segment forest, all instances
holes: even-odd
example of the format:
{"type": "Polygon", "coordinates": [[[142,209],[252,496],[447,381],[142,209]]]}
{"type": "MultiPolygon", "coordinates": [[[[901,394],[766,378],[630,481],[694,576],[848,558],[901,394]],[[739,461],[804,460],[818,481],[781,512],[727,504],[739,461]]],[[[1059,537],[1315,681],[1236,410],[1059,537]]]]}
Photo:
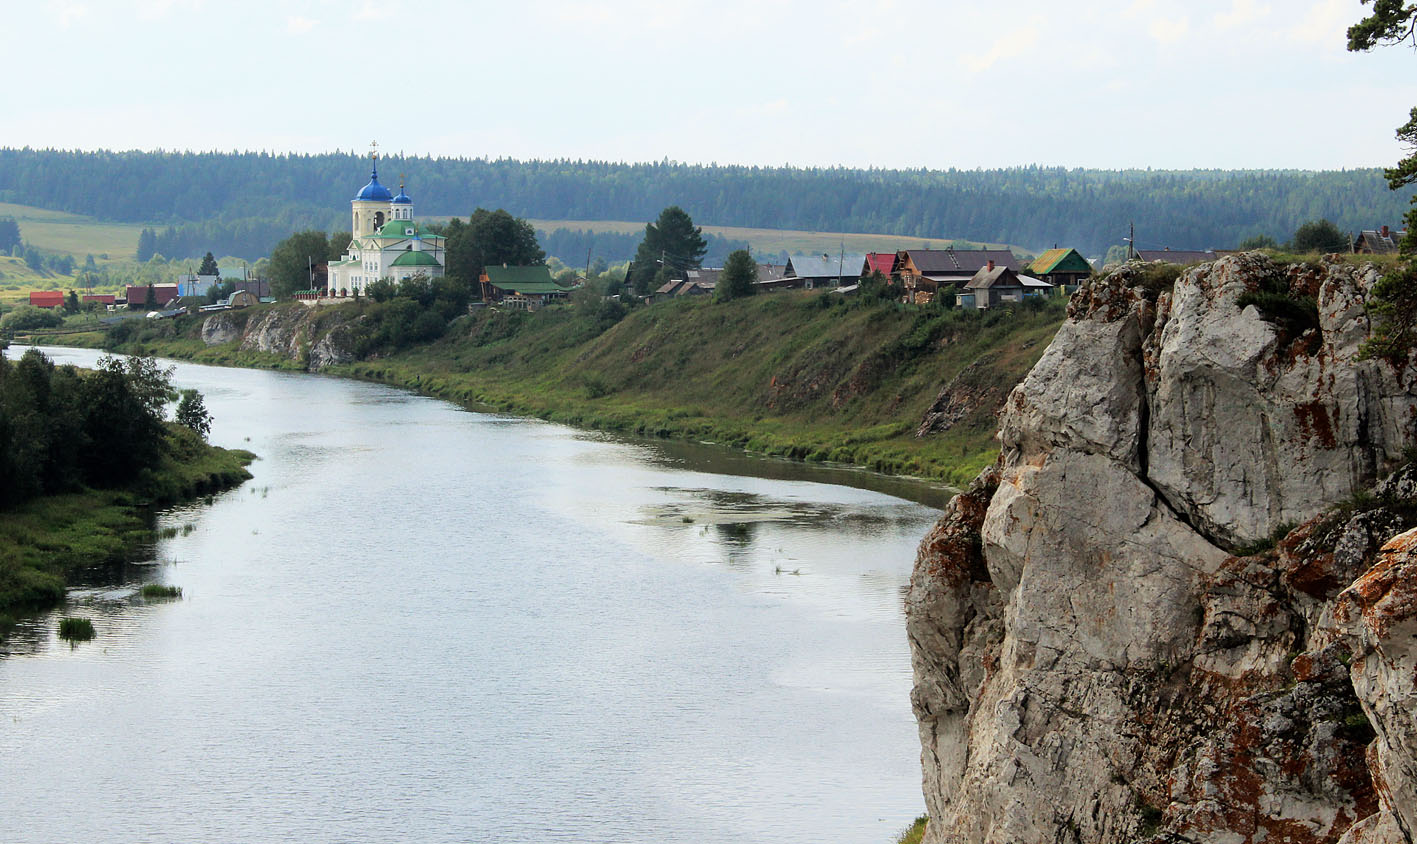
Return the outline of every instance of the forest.
{"type": "MultiPolygon", "coordinates": [[[[679,205],[701,224],[821,231],[854,231],[1010,243],[1037,250],[1064,243],[1093,256],[1120,242],[1134,221],[1138,248],[1227,248],[1258,234],[1284,239],[1305,222],[1326,217],[1347,232],[1400,221],[1413,190],[1390,191],[1381,168],[1331,171],[1103,170],[1030,166],[990,170],[907,170],[696,165],[666,161],[634,164],[594,161],[393,156],[380,159],[381,182],[405,182],[419,216],[464,216],[476,207],[504,208],[515,216],[540,219],[652,220],[664,206],[679,205]]],[[[0,148],[0,200],[155,226],[158,252],[169,257],[196,257],[208,250],[253,259],[265,254],[282,236],[300,228],[346,229],[348,200],[368,179],[369,160],[353,153],[308,154],[85,151],[0,148]]],[[[583,261],[585,253],[569,235],[547,251],[575,266],[583,261]]],[[[618,254],[625,253],[624,236],[596,235],[618,254]]]]}

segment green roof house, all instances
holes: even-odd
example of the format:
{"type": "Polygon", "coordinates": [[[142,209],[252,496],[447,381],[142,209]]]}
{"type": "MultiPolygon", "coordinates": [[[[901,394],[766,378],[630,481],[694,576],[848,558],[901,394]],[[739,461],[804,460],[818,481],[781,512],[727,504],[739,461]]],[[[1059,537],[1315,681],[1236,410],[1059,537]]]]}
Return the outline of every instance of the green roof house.
{"type": "Polygon", "coordinates": [[[1041,253],[1029,267],[1029,274],[1055,285],[1075,285],[1093,274],[1093,269],[1089,262],[1074,249],[1068,248],[1054,248],[1041,253]]]}
{"type": "Polygon", "coordinates": [[[572,288],[558,284],[551,276],[549,268],[544,265],[522,266],[503,266],[486,266],[480,279],[484,302],[498,302],[513,309],[535,310],[553,302],[564,301],[572,288]]]}

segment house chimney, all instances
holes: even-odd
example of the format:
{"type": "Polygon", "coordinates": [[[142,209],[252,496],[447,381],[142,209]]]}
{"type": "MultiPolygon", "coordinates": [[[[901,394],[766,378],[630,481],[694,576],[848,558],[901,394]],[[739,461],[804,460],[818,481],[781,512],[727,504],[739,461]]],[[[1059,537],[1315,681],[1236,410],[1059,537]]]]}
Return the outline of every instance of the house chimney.
{"type": "Polygon", "coordinates": [[[991,258],[987,263],[987,271],[993,272],[992,271],[995,267],[995,263],[991,258]]]}
{"type": "Polygon", "coordinates": [[[1385,238],[1389,237],[1389,227],[1386,225],[1381,225],[1381,236],[1385,238]]]}

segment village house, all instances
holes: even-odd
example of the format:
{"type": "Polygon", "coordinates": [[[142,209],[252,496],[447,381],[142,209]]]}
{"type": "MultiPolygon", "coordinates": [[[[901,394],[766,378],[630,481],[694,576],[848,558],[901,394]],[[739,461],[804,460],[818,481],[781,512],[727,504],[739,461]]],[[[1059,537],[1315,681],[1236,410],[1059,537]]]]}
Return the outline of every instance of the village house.
{"type": "Polygon", "coordinates": [[[1047,294],[1055,286],[1044,280],[1022,275],[1005,266],[997,266],[991,261],[979,270],[957,295],[957,304],[963,308],[987,309],[1005,303],[1020,303],[1026,296],[1047,294]]]}
{"type": "Polygon", "coordinates": [[[894,274],[896,268],[897,256],[896,252],[887,252],[881,253],[871,252],[865,254],[865,263],[862,269],[862,277],[866,276],[876,271],[888,279],[894,274]]]}
{"type": "Polygon", "coordinates": [[[865,253],[840,253],[835,256],[825,253],[820,256],[812,255],[790,257],[785,268],[785,276],[802,280],[799,286],[809,289],[854,284],[859,280],[866,258],[865,253]]]}
{"type": "Polygon", "coordinates": [[[1043,252],[1029,265],[1029,274],[1054,286],[1065,285],[1076,285],[1092,275],[1093,269],[1091,265],[1082,255],[1072,248],[1054,248],[1043,252]]]}
{"type": "Polygon", "coordinates": [[[115,304],[117,299],[116,294],[86,294],[80,298],[81,303],[94,303],[107,306],[111,306],[115,304]]]}
{"type": "Polygon", "coordinates": [[[48,309],[63,307],[64,303],[65,295],[62,291],[32,291],[29,295],[29,304],[34,307],[48,309]]]}
{"type": "Polygon", "coordinates": [[[1017,272],[1020,267],[1011,250],[957,250],[951,248],[943,250],[902,250],[897,253],[896,273],[905,290],[905,302],[925,305],[932,301],[941,286],[956,290],[971,281],[979,270],[989,265],[1004,267],[1017,272]]]}
{"type": "Polygon", "coordinates": [[[156,308],[164,306],[180,296],[179,285],[173,284],[171,285],[151,285],[153,296],[153,302],[148,301],[149,285],[130,285],[126,287],[126,301],[129,308],[156,308]]]}
{"type": "Polygon", "coordinates": [[[1361,254],[1395,254],[1399,249],[1399,243],[1407,235],[1406,231],[1391,231],[1388,226],[1384,225],[1375,230],[1363,230],[1355,240],[1353,246],[1353,252],[1361,254]]]}
{"type": "Polygon", "coordinates": [[[696,296],[712,294],[715,285],[695,280],[678,279],[667,282],[659,288],[655,290],[652,296],[655,301],[680,296],[696,296]]]}
{"type": "Polygon", "coordinates": [[[571,288],[560,285],[552,278],[549,268],[544,265],[526,266],[503,266],[487,266],[480,277],[483,302],[497,302],[508,308],[524,310],[537,310],[548,304],[566,301],[571,288]]]}

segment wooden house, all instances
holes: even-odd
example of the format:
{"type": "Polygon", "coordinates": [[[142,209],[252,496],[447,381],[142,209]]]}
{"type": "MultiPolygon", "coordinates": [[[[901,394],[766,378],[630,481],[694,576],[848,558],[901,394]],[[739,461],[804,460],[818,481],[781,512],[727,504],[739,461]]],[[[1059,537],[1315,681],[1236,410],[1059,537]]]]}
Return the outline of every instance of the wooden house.
{"type": "Polygon", "coordinates": [[[839,253],[835,256],[825,253],[820,256],[812,255],[790,257],[785,268],[785,276],[801,279],[800,286],[809,289],[854,284],[858,282],[867,258],[864,253],[839,253]]]}
{"type": "Polygon", "coordinates": [[[943,250],[903,250],[897,253],[896,272],[905,290],[905,301],[917,304],[928,304],[942,286],[958,290],[971,281],[980,269],[990,265],[1005,267],[1017,273],[1020,267],[1011,250],[956,250],[951,248],[943,250]]]}
{"type": "Polygon", "coordinates": [[[159,308],[166,305],[180,295],[178,285],[172,284],[170,285],[152,285],[153,301],[148,302],[148,285],[130,285],[126,287],[126,299],[129,307],[159,308]]]}
{"type": "Polygon", "coordinates": [[[1361,254],[1393,254],[1399,251],[1399,243],[1406,235],[1406,231],[1393,231],[1385,225],[1375,230],[1363,230],[1355,240],[1353,246],[1353,252],[1361,254]]]}
{"type": "Polygon", "coordinates": [[[891,278],[896,269],[897,253],[893,252],[877,253],[871,252],[865,254],[865,263],[862,269],[862,277],[868,276],[873,272],[878,272],[887,279],[891,278]]]}
{"type": "Polygon", "coordinates": [[[509,308],[525,310],[536,310],[548,304],[566,301],[571,288],[560,285],[552,277],[546,265],[520,266],[487,266],[480,277],[483,299],[487,302],[497,302],[509,308]]]}
{"type": "Polygon", "coordinates": [[[1092,275],[1093,269],[1091,265],[1077,250],[1070,248],[1054,248],[1043,252],[1029,266],[1029,274],[1053,285],[1076,285],[1092,275]]]}
{"type": "Polygon", "coordinates": [[[1014,270],[1004,266],[996,266],[992,261],[980,268],[964,286],[960,302],[961,307],[973,307],[979,309],[986,309],[1008,302],[1022,302],[1026,288],[1018,273],[1014,270]]]}

